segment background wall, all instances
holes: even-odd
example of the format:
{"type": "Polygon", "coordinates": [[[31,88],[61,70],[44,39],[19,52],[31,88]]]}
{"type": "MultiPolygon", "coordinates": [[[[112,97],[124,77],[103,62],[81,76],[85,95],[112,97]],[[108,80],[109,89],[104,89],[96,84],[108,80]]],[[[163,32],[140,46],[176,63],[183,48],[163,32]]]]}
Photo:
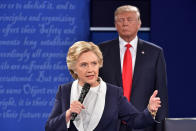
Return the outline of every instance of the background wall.
{"type": "Polygon", "coordinates": [[[196,44],[195,40],[196,36],[196,13],[195,15],[196,9],[196,0],[180,0],[182,1],[175,0],[169,1],[171,0],[163,0],[165,1],[157,0],[151,0],[151,41],[157,43],[163,47],[165,52],[166,59],[167,65],[168,78],[169,100],[169,111],[170,117],[196,117],[196,105],[194,101],[196,100],[196,94],[195,96],[196,89],[195,80],[196,68],[195,54],[196,44]]]}
{"type": "Polygon", "coordinates": [[[78,1],[72,0],[45,1],[41,0],[33,0],[35,1],[27,0],[23,1],[17,0],[13,0],[9,1],[5,0],[1,0],[0,3],[0,131],[43,131],[45,124],[54,102],[56,92],[59,84],[65,83],[73,80],[72,79],[67,69],[66,62],[66,54],[69,47],[75,42],[81,40],[89,40],[89,1],[87,0],[78,1]]]}

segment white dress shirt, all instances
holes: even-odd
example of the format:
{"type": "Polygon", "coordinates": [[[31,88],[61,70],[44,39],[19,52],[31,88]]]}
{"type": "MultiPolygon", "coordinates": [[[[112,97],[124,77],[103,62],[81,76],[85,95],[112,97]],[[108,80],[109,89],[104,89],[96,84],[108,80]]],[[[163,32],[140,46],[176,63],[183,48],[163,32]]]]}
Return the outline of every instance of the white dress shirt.
{"type": "Polygon", "coordinates": [[[136,58],[137,49],[138,37],[136,36],[132,41],[128,42],[124,41],[119,35],[119,42],[120,52],[121,66],[121,73],[123,69],[123,65],[124,55],[127,47],[125,45],[129,43],[130,45],[131,43],[131,47],[129,48],[131,53],[132,59],[132,72],[134,73],[135,62],[136,58]]]}
{"type": "MultiPolygon", "coordinates": [[[[93,113],[97,99],[98,94],[98,90],[100,85],[97,86],[92,88],[91,87],[87,95],[86,96],[84,101],[83,104],[85,108],[85,109],[82,110],[84,111],[81,111],[81,115],[83,120],[83,126],[85,130],[87,129],[90,121],[91,116],[93,113]]],[[[82,89],[82,86],[78,86],[80,87],[77,89],[79,89],[78,93],[80,93],[82,89]]]]}

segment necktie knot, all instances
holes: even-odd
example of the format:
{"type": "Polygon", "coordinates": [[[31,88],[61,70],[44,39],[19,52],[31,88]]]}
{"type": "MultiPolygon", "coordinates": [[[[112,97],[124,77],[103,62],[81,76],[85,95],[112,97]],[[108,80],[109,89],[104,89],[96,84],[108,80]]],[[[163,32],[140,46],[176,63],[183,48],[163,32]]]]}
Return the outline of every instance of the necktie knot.
{"type": "Polygon", "coordinates": [[[131,46],[132,45],[128,43],[129,44],[124,45],[127,47],[128,50],[131,46]]]}

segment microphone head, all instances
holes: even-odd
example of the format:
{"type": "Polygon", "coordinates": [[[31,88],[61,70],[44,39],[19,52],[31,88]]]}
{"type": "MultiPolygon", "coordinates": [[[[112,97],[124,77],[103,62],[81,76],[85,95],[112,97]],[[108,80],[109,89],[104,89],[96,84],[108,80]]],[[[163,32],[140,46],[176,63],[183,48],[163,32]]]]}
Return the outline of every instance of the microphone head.
{"type": "Polygon", "coordinates": [[[83,87],[85,87],[90,88],[90,84],[89,83],[85,83],[83,87]]]}
{"type": "Polygon", "coordinates": [[[83,91],[84,90],[88,92],[90,88],[90,84],[89,83],[85,83],[83,87],[83,91]]]}

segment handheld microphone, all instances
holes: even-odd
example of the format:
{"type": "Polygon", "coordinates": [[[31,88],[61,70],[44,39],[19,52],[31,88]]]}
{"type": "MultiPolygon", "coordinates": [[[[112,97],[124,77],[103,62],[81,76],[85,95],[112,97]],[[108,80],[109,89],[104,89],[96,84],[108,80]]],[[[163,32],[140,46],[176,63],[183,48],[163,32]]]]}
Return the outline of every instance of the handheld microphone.
{"type": "MultiPolygon", "coordinates": [[[[81,91],[80,96],[78,100],[79,102],[83,103],[85,97],[89,91],[90,87],[90,84],[89,83],[85,83],[81,91]]],[[[74,121],[77,116],[77,113],[72,113],[71,115],[71,119],[69,120],[74,121]]]]}

